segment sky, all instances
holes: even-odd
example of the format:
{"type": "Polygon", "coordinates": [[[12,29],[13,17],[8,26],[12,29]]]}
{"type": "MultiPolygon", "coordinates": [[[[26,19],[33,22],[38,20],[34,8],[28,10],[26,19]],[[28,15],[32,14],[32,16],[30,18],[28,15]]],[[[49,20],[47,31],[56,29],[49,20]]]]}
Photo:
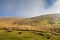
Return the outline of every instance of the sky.
{"type": "Polygon", "coordinates": [[[0,0],[0,16],[9,16],[20,17],[24,17],[28,18],[29,17],[33,17],[43,15],[49,14],[60,13],[60,0],[0,0]]]}

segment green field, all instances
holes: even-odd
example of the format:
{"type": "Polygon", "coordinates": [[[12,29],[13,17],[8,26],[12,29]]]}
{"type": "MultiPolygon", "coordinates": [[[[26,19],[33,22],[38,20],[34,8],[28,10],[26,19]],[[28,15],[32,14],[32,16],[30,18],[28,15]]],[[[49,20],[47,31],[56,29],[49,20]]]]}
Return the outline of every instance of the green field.
{"type": "Polygon", "coordinates": [[[60,40],[60,36],[54,35],[53,34],[41,33],[39,35],[39,32],[35,33],[34,31],[20,31],[14,30],[11,32],[6,31],[8,30],[0,30],[0,40],[60,40]]]}

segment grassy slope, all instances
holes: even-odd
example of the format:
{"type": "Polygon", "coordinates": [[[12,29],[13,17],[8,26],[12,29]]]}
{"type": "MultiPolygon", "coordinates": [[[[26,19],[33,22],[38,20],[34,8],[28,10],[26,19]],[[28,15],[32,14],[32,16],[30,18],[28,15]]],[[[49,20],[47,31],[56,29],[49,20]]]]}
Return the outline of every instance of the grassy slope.
{"type": "MultiPolygon", "coordinates": [[[[50,15],[46,16],[43,16],[39,17],[41,16],[37,17],[25,19],[15,18],[1,18],[0,21],[0,29],[3,28],[10,30],[14,30],[11,32],[6,32],[6,30],[0,30],[0,40],[60,40],[60,36],[56,35],[52,34],[50,36],[52,37],[49,39],[47,39],[48,35],[46,35],[48,31],[49,32],[58,33],[60,35],[60,25],[59,21],[60,23],[59,19],[60,21],[59,17],[56,21],[55,16],[57,15],[52,16],[54,15],[50,15]],[[27,31],[23,31],[22,34],[18,34],[19,31],[13,29],[15,29],[15,28],[19,29],[28,30],[36,30],[37,29],[39,31],[44,30],[42,31],[47,31],[47,32],[42,34],[45,34],[43,36],[39,35],[38,35],[35,33],[34,33],[27,31]],[[49,23],[49,22],[53,21],[55,21],[51,23],[53,24],[49,23]]],[[[39,32],[39,34],[40,34],[40,33],[39,32]]]]}
{"type": "Polygon", "coordinates": [[[60,40],[60,36],[55,35],[51,34],[53,35],[49,35],[52,37],[49,39],[47,39],[48,35],[45,35],[48,33],[44,33],[44,35],[40,36],[42,35],[38,35],[34,33],[31,31],[22,31],[22,33],[21,34],[17,33],[20,32],[15,30],[11,32],[7,32],[7,30],[0,30],[0,40],[60,40]]]}

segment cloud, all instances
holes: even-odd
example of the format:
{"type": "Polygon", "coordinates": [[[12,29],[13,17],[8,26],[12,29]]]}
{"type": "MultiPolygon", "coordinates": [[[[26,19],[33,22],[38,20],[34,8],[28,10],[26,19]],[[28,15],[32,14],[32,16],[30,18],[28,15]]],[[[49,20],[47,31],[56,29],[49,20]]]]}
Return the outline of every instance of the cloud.
{"type": "Polygon", "coordinates": [[[3,3],[2,5],[4,6],[2,6],[0,5],[2,9],[0,9],[0,10],[2,10],[3,14],[2,14],[3,16],[6,15],[6,16],[17,16],[17,17],[34,17],[34,16],[45,15],[45,14],[51,14],[51,13],[60,13],[59,9],[60,10],[60,5],[59,4],[60,4],[60,0],[52,1],[50,3],[52,2],[52,4],[49,5],[48,3],[50,2],[46,2],[46,0],[8,0],[8,1],[4,1],[4,3],[2,2],[0,4],[3,3]],[[47,7],[47,9],[45,7],[47,7]],[[3,5],[4,4],[4,5],[3,5]],[[52,4],[53,4],[53,5],[52,4]]]}
{"type": "Polygon", "coordinates": [[[21,15],[25,17],[34,17],[34,16],[46,15],[46,14],[55,14],[55,13],[60,13],[59,9],[60,10],[60,5],[59,4],[60,4],[60,0],[50,0],[50,1],[46,1],[46,0],[33,0],[33,1],[32,0],[25,0],[24,4],[22,0],[22,5],[20,5],[21,6],[20,9],[18,9],[20,11],[16,13],[20,14],[18,16],[21,16],[21,15]],[[47,7],[45,8],[45,7],[47,7]],[[47,9],[46,9],[47,8],[47,9]]]}
{"type": "Polygon", "coordinates": [[[60,0],[56,0],[56,2],[49,8],[44,12],[50,14],[60,13],[60,0]]]}
{"type": "Polygon", "coordinates": [[[23,3],[20,3],[20,7],[17,9],[18,11],[17,10],[18,16],[22,16],[21,15],[25,17],[32,17],[40,15],[44,10],[44,0],[25,0],[25,2],[22,0],[21,2],[23,3]]]}

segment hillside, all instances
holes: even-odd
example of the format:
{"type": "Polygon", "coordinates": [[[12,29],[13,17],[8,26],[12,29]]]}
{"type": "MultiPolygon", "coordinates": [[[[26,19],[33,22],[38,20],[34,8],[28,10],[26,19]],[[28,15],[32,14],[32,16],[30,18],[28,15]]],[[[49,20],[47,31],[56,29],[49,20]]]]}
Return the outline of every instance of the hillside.
{"type": "Polygon", "coordinates": [[[49,15],[44,15],[31,18],[26,18],[12,17],[0,17],[0,40],[60,40],[60,14],[47,14],[49,15]]]}
{"type": "Polygon", "coordinates": [[[4,29],[13,30],[33,30],[40,31],[53,33],[59,35],[60,35],[60,14],[48,14],[50,15],[45,15],[31,18],[21,18],[9,17],[4,17],[6,18],[2,17],[0,19],[0,28],[4,29]]]}

